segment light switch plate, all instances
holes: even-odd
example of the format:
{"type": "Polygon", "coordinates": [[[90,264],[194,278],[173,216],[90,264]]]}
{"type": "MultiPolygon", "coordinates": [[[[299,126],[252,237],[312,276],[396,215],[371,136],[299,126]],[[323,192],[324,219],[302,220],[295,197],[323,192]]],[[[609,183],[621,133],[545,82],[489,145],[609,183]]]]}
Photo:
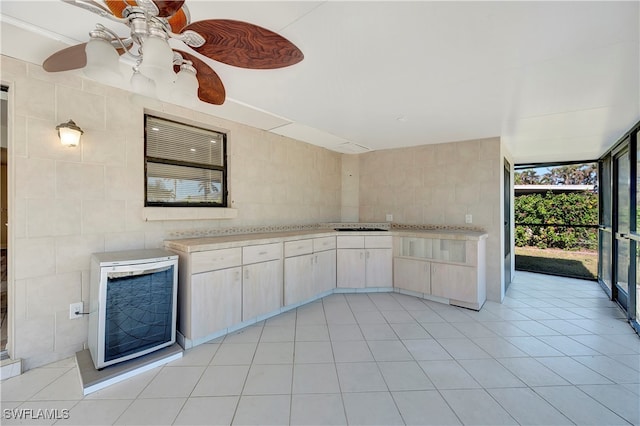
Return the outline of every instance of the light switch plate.
{"type": "Polygon", "coordinates": [[[465,217],[465,223],[470,224],[472,223],[472,215],[470,214],[466,214],[465,217]]]}
{"type": "Polygon", "coordinates": [[[393,221],[393,215],[391,214],[386,214],[386,221],[389,222],[393,221]]]}

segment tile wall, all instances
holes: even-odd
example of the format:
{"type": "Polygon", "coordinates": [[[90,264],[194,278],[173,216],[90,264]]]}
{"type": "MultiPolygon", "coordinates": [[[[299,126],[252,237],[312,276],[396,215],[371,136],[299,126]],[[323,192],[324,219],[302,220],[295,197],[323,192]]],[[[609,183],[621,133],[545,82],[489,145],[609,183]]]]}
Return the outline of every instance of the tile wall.
{"type": "Polygon", "coordinates": [[[393,214],[393,222],[404,224],[465,225],[465,214],[472,214],[472,226],[481,227],[490,234],[487,243],[487,296],[489,300],[500,301],[503,295],[502,284],[501,227],[502,162],[503,154],[499,137],[486,139],[377,151],[359,155],[359,178],[359,217],[362,222],[384,222],[387,214],[393,214]]]}
{"type": "Polygon", "coordinates": [[[129,93],[92,82],[72,73],[48,74],[36,65],[1,56],[1,82],[10,86],[11,161],[14,172],[10,190],[13,194],[11,229],[13,245],[13,287],[10,304],[14,310],[13,358],[22,358],[26,369],[64,358],[82,349],[87,337],[87,320],[68,320],[69,304],[82,300],[88,305],[90,253],[128,249],[162,247],[163,240],[181,230],[260,225],[305,224],[341,221],[341,154],[264,131],[157,101],[132,98],[129,93]],[[151,113],[194,124],[228,131],[229,203],[238,213],[235,219],[188,221],[181,220],[145,222],[142,213],[144,198],[144,150],[143,117],[145,109],[151,113]],[[85,132],[80,147],[64,148],[58,140],[54,126],[72,118],[85,132]]]}
{"type": "Polygon", "coordinates": [[[90,253],[162,246],[163,240],[184,232],[230,227],[269,226],[347,221],[385,222],[387,213],[393,214],[393,222],[406,224],[461,225],[467,212],[473,215],[473,224],[488,230],[488,298],[501,300],[500,255],[502,146],[498,138],[373,152],[360,155],[345,155],[212,116],[156,101],[133,98],[126,92],[98,84],[72,73],[49,74],[37,66],[0,55],[1,83],[10,85],[10,125],[11,137],[10,167],[14,171],[8,194],[13,201],[10,230],[13,246],[12,270],[14,287],[10,291],[10,306],[14,311],[13,358],[23,358],[26,369],[62,359],[82,349],[87,337],[87,320],[68,320],[69,303],[88,300],[90,253]],[[228,148],[230,207],[238,210],[237,218],[221,220],[180,220],[147,222],[142,219],[144,181],[143,111],[176,120],[227,131],[229,143],[228,148]],[[78,148],[61,147],[54,126],[71,118],[86,131],[78,148]]]}

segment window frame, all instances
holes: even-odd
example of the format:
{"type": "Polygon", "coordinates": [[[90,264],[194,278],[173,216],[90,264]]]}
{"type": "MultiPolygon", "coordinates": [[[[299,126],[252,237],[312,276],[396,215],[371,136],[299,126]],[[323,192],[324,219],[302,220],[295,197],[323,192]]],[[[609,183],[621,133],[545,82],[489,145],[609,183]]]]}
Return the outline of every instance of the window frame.
{"type": "Polygon", "coordinates": [[[222,131],[212,129],[174,120],[159,116],[145,113],[144,116],[144,207],[179,207],[202,208],[228,208],[228,178],[227,143],[227,133],[222,131]],[[147,153],[148,117],[160,120],[210,132],[214,132],[222,136],[222,166],[190,162],[150,156],[147,153]],[[222,172],[222,202],[201,202],[197,203],[189,202],[175,202],[153,201],[148,200],[148,163],[172,165],[184,167],[188,167],[205,170],[213,170],[222,172]]]}

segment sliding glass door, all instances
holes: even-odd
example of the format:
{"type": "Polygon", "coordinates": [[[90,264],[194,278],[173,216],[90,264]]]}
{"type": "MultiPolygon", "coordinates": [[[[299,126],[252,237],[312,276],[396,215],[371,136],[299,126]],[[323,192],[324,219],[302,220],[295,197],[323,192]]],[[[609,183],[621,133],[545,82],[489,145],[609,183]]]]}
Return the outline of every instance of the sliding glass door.
{"type": "Polygon", "coordinates": [[[631,223],[631,200],[630,183],[631,169],[629,144],[627,139],[622,145],[622,149],[614,154],[613,162],[614,178],[614,195],[615,203],[614,207],[615,211],[614,220],[615,228],[614,251],[615,255],[614,266],[615,285],[612,294],[614,299],[626,310],[628,305],[630,266],[635,264],[635,255],[631,250],[631,241],[630,237],[632,228],[631,223]]]}
{"type": "Polygon", "coordinates": [[[598,279],[600,284],[610,297],[624,309],[633,327],[640,333],[640,220],[640,149],[640,121],[606,154],[599,161],[600,176],[599,185],[600,203],[599,234],[599,264],[598,279]]]}
{"type": "Polygon", "coordinates": [[[612,232],[613,228],[612,217],[612,164],[611,155],[608,155],[599,161],[599,221],[598,276],[599,283],[611,298],[612,292],[612,273],[613,239],[612,232]]]}
{"type": "Polygon", "coordinates": [[[638,220],[640,213],[640,178],[639,174],[640,168],[640,122],[632,132],[631,136],[632,146],[635,145],[635,171],[632,175],[635,188],[634,195],[635,195],[633,217],[635,224],[634,230],[631,234],[633,245],[632,249],[635,255],[635,279],[630,282],[629,293],[630,297],[628,310],[629,316],[632,320],[632,324],[637,331],[640,332],[640,224],[638,220]]]}

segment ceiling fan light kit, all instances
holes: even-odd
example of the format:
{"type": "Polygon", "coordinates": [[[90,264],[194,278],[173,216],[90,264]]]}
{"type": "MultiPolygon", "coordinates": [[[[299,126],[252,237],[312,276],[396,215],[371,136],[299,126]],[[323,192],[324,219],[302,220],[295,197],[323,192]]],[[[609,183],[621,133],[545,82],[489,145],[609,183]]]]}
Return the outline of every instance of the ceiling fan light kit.
{"type": "Polygon", "coordinates": [[[85,75],[92,79],[114,86],[126,88],[138,94],[190,106],[195,105],[197,99],[210,104],[221,105],[226,97],[225,89],[219,77],[211,67],[197,56],[198,54],[229,65],[252,69],[273,69],[289,66],[301,61],[304,56],[294,44],[278,34],[256,25],[240,21],[220,19],[211,19],[190,23],[190,14],[183,0],[169,1],[153,0],[61,0],[66,3],[79,7],[128,26],[131,36],[122,39],[113,31],[100,24],[92,31],[88,42],[58,51],[44,61],[43,68],[51,73],[82,68],[85,75]],[[122,73],[119,59],[122,54],[135,61],[129,79],[122,73]],[[169,38],[180,41],[193,53],[171,48],[169,38]]]}
{"type": "Polygon", "coordinates": [[[118,53],[111,43],[109,35],[103,31],[95,30],[90,33],[91,37],[90,41],[85,46],[86,61],[87,65],[83,69],[84,74],[90,78],[98,81],[102,81],[108,84],[114,85],[118,85],[122,84],[124,78],[120,71],[118,53]]]}

